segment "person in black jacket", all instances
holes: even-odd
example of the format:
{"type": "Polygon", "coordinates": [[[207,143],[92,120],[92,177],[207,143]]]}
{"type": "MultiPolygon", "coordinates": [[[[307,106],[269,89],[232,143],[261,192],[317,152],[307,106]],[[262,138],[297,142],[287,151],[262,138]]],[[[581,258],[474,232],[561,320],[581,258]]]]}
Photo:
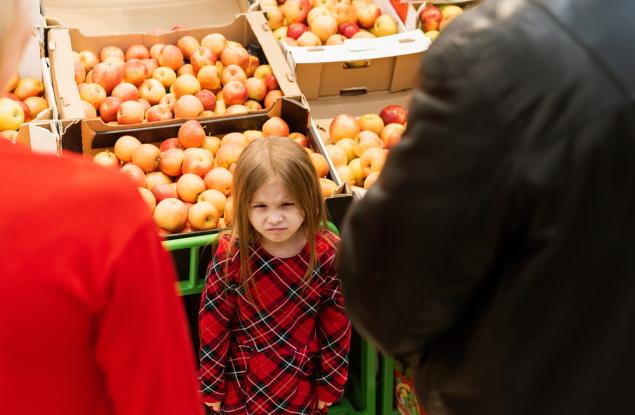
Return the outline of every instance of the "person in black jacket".
{"type": "Polygon", "coordinates": [[[429,415],[490,415],[635,414],[635,140],[635,0],[488,0],[454,21],[424,55],[418,88],[411,104],[407,130],[401,143],[391,151],[379,181],[349,213],[343,229],[339,270],[349,311],[357,329],[393,356],[417,356],[416,388],[429,415]]]}

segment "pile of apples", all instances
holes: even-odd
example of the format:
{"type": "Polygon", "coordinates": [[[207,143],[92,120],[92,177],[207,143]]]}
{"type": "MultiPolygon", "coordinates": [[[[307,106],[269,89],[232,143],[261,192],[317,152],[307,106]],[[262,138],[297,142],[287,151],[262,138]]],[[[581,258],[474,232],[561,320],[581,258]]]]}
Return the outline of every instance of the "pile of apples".
{"type": "Polygon", "coordinates": [[[258,57],[249,54],[246,48],[238,42],[228,40],[220,33],[210,33],[200,40],[188,35],[181,37],[175,45],[158,43],[149,48],[141,44],[130,45],[125,51],[115,46],[106,46],[98,54],[89,50],[73,52],[75,77],[86,118],[94,118],[98,115],[106,123],[130,124],[166,120],[177,118],[191,118],[243,113],[268,107],[278,98],[283,95],[270,65],[260,64],[258,57]]]}
{"type": "Polygon", "coordinates": [[[371,38],[396,34],[398,29],[396,21],[389,15],[382,13],[379,7],[370,0],[261,0],[260,5],[265,14],[269,25],[278,39],[290,46],[313,46],[342,44],[347,38],[371,38]]]}
{"type": "Polygon", "coordinates": [[[420,13],[420,26],[426,36],[432,41],[436,39],[444,28],[455,18],[463,13],[463,9],[457,5],[450,4],[444,5],[435,5],[432,3],[427,3],[420,13]]]}
{"type": "Polygon", "coordinates": [[[340,114],[333,119],[329,127],[329,143],[326,148],[342,182],[348,181],[351,186],[357,186],[368,189],[375,183],[384,165],[389,150],[399,142],[406,127],[407,119],[407,110],[399,105],[388,105],[381,110],[379,114],[371,113],[363,115],[358,118],[347,114],[340,114]]]}
{"type": "Polygon", "coordinates": [[[335,183],[326,178],[329,170],[326,158],[310,149],[307,137],[299,132],[290,132],[288,124],[282,118],[274,116],[269,118],[260,129],[228,133],[221,137],[207,136],[204,129],[197,120],[188,120],[179,128],[177,137],[168,138],[157,144],[144,144],[129,134],[118,138],[112,151],[105,150],[93,155],[93,161],[104,166],[118,168],[138,185],[140,193],[150,209],[161,234],[168,234],[224,228],[231,225],[232,215],[232,180],[235,164],[243,150],[250,142],[260,137],[275,136],[289,137],[307,149],[320,178],[323,194],[332,194],[336,187],[335,183]]]}
{"type": "Polygon", "coordinates": [[[16,73],[0,93],[0,137],[14,141],[17,135],[17,131],[22,124],[35,118],[41,112],[48,108],[48,102],[42,97],[44,90],[42,81],[38,79],[28,78],[22,78],[16,73]]]}

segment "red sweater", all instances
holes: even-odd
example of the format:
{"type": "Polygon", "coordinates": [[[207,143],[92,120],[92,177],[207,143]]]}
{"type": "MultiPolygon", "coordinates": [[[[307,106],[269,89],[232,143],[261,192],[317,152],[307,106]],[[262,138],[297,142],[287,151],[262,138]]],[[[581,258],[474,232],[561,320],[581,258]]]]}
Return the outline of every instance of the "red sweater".
{"type": "Polygon", "coordinates": [[[9,415],[125,415],[192,415],[202,413],[197,389],[193,352],[187,333],[182,305],[175,293],[175,274],[170,256],[162,248],[150,215],[137,190],[125,176],[76,157],[59,157],[36,155],[0,140],[0,163],[3,179],[0,215],[0,412],[9,415]]]}

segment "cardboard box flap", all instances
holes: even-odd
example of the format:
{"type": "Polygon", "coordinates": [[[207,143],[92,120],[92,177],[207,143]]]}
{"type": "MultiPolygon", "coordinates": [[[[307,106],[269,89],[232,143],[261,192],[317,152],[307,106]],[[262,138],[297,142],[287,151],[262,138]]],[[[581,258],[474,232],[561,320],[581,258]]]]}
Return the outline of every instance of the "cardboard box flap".
{"type": "Polygon", "coordinates": [[[290,60],[294,65],[316,63],[349,62],[415,54],[426,51],[431,42],[420,30],[399,33],[394,35],[370,39],[348,39],[341,45],[337,45],[313,47],[287,47],[290,60]]]}
{"type": "Polygon", "coordinates": [[[198,0],[49,0],[42,0],[43,8],[46,17],[54,20],[67,27],[78,27],[83,33],[93,35],[118,33],[145,32],[155,29],[169,30],[173,27],[179,25],[185,28],[209,26],[228,23],[235,19],[236,14],[247,11],[247,0],[226,0],[220,1],[198,0]]]}

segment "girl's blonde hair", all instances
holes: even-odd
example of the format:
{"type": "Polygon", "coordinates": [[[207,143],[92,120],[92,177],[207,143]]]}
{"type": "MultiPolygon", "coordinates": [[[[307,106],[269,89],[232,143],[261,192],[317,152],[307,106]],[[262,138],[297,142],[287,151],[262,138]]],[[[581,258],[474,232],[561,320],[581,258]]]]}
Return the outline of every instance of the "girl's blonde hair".
{"type": "MultiPolygon", "coordinates": [[[[240,279],[247,295],[251,297],[248,287],[251,275],[249,264],[249,257],[259,239],[259,235],[249,221],[249,210],[255,193],[264,183],[273,178],[280,181],[287,189],[299,209],[304,215],[304,220],[300,230],[306,232],[309,248],[309,263],[304,279],[307,283],[313,274],[316,264],[315,237],[326,220],[326,210],[317,173],[306,150],[292,139],[277,137],[259,138],[249,144],[242,153],[236,165],[233,178],[233,219],[230,246],[233,250],[239,243],[240,279]]],[[[254,286],[252,280],[250,285],[254,286]]]]}
{"type": "Polygon", "coordinates": [[[4,85],[9,79],[2,79],[11,75],[18,67],[18,63],[8,61],[9,51],[16,48],[22,48],[23,45],[15,43],[16,34],[22,34],[19,30],[23,25],[27,24],[28,17],[24,0],[0,0],[0,92],[4,90],[4,85]]]}

